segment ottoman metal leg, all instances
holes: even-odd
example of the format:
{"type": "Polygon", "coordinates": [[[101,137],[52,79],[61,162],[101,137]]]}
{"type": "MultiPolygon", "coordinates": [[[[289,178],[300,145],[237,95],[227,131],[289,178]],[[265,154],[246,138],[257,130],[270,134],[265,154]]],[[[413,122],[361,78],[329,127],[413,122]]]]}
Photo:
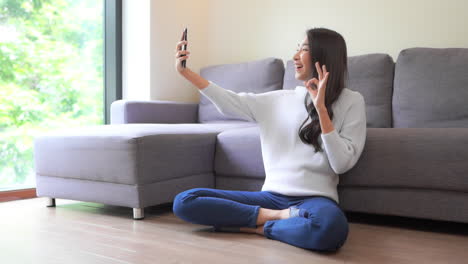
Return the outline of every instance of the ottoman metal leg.
{"type": "Polygon", "coordinates": [[[56,198],[47,197],[47,207],[54,207],[56,206],[55,199],[56,198]]]}
{"type": "Polygon", "coordinates": [[[140,220],[144,218],[144,208],[133,208],[133,219],[138,220],[140,220]]]}

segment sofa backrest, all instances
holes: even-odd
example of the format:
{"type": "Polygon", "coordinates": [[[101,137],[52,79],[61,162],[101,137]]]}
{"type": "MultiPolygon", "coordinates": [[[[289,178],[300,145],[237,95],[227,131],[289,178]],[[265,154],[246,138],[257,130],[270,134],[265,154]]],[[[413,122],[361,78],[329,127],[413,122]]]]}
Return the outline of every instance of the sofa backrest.
{"type": "MultiPolygon", "coordinates": [[[[224,88],[237,93],[242,92],[262,93],[282,89],[284,73],[284,65],[281,59],[271,57],[265,59],[233,64],[228,64],[216,65],[205,67],[200,70],[200,75],[204,78],[210,80],[224,88]]],[[[226,116],[218,112],[212,102],[200,93],[200,101],[198,111],[199,122],[204,123],[215,122],[224,120],[229,121],[242,121],[251,122],[247,120],[234,117],[226,116]]]]}
{"type": "Polygon", "coordinates": [[[423,48],[419,47],[406,49],[400,51],[395,68],[393,107],[393,119],[394,127],[468,127],[468,48],[423,48]]]}
{"type": "MultiPolygon", "coordinates": [[[[347,80],[346,87],[352,90],[360,92],[364,97],[366,105],[367,127],[371,127],[388,128],[392,126],[392,93],[393,87],[394,63],[392,58],[387,54],[373,53],[375,54],[368,54],[348,57],[348,65],[349,79],[347,80]]],[[[295,79],[295,70],[293,60],[287,60],[283,88],[286,89],[294,89],[297,85],[304,86],[304,82],[295,79]]]]}

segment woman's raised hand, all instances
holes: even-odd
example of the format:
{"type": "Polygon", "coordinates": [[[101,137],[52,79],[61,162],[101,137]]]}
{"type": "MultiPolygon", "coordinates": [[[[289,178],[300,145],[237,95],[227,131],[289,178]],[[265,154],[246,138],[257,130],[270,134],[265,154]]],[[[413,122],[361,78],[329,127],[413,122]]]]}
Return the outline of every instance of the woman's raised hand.
{"type": "Polygon", "coordinates": [[[325,108],[325,94],[329,73],[327,70],[325,65],[324,64],[321,68],[319,62],[316,62],[315,64],[317,71],[319,79],[315,78],[315,77],[306,82],[306,87],[310,94],[314,105],[316,109],[325,108]]]}
{"type": "MultiPolygon", "coordinates": [[[[175,51],[175,56],[176,60],[175,62],[176,70],[180,73],[181,73],[187,69],[187,68],[182,67],[182,61],[188,59],[190,52],[187,50],[180,50],[182,49],[181,46],[183,45],[187,45],[188,42],[183,40],[183,34],[182,32],[182,37],[180,41],[177,43],[175,51]]],[[[187,66],[187,61],[186,64],[187,66]]]]}

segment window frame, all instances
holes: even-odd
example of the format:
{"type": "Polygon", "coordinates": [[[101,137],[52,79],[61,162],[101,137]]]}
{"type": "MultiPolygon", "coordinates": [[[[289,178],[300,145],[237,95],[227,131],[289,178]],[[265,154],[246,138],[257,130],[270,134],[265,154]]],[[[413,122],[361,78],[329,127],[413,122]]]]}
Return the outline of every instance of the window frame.
{"type": "Polygon", "coordinates": [[[113,101],[122,99],[122,0],[104,0],[104,59],[104,124],[110,124],[110,107],[113,101]]]}

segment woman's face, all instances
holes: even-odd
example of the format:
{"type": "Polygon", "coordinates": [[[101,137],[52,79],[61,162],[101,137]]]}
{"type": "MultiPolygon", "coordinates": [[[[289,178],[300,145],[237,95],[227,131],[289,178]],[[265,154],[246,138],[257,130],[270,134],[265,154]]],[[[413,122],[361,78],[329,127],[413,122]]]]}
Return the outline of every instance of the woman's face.
{"type": "Polygon", "coordinates": [[[295,77],[297,80],[308,81],[311,77],[312,79],[311,70],[311,65],[310,50],[307,36],[306,36],[301,43],[298,44],[296,51],[293,58],[295,66],[295,77]]]}

